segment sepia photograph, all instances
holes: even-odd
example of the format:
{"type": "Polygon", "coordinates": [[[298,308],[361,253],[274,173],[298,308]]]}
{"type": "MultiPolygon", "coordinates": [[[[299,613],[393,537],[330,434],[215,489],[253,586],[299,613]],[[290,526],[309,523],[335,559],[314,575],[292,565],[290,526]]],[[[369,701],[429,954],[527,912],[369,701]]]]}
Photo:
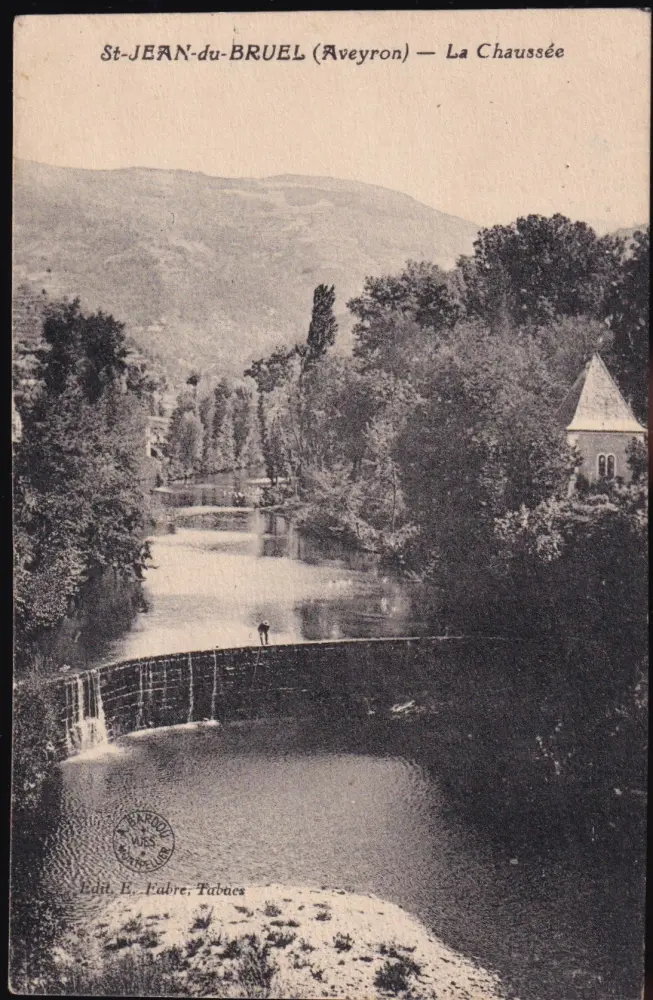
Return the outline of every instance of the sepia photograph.
{"type": "Polygon", "coordinates": [[[384,1000],[643,1000],[647,813],[650,10],[536,8],[528,10],[21,15],[14,21],[12,297],[13,648],[9,988],[14,995],[384,1000]]]}

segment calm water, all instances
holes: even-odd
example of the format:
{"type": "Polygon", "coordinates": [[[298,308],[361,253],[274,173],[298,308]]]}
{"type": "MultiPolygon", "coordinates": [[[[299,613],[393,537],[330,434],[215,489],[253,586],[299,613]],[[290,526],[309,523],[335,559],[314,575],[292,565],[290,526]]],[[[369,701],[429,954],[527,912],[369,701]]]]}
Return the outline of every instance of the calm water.
{"type": "Polygon", "coordinates": [[[404,724],[379,720],[337,730],[285,720],[220,728],[201,726],[154,731],[121,739],[111,753],[66,761],[49,786],[48,835],[30,864],[30,893],[55,900],[72,922],[83,922],[102,906],[102,898],[80,893],[81,883],[108,882],[117,891],[125,877],[132,880],[134,891],[145,888],[147,880],[123,872],[112,851],[112,832],[120,817],[131,808],[152,808],[165,816],[174,828],[177,847],[169,863],[150,880],[192,885],[200,881],[244,886],[272,882],[341,888],[377,894],[417,915],[448,944],[499,972],[510,995],[532,1000],[635,1000],[637,970],[627,966],[636,942],[628,933],[629,912],[618,872],[609,866],[601,870],[577,860],[521,855],[515,859],[451,811],[438,781],[437,734],[424,729],[407,754],[404,724]]]}
{"type": "MultiPolygon", "coordinates": [[[[210,507],[230,505],[234,490],[232,477],[213,477],[223,482],[174,487],[174,492],[160,494],[170,512],[195,506],[199,513],[177,516],[175,533],[157,535],[152,542],[152,568],[147,573],[144,589],[145,602],[128,630],[99,649],[89,648],[88,665],[136,657],[207,648],[258,644],[257,624],[264,619],[270,623],[270,641],[280,643],[310,640],[427,634],[429,626],[411,617],[410,586],[379,570],[373,556],[346,552],[335,543],[326,547],[302,538],[282,517],[259,510],[200,513],[210,507]]],[[[246,481],[237,484],[244,490],[249,487],[246,481]]]]}
{"type": "MultiPolygon", "coordinates": [[[[108,754],[67,761],[47,787],[47,830],[44,842],[21,840],[13,847],[28,871],[27,897],[53,899],[71,921],[84,921],[102,902],[80,892],[81,882],[108,882],[117,889],[125,876],[112,851],[112,832],[121,815],[137,806],[162,812],[175,830],[176,848],[170,863],[157,875],[176,884],[212,883],[253,884],[271,882],[336,887],[377,894],[420,916],[446,943],[499,972],[510,994],[528,1000],[636,1000],[638,927],[632,916],[642,901],[615,864],[525,851],[516,858],[500,847],[501,839],[464,820],[447,799],[440,780],[447,764],[440,760],[436,727],[413,728],[409,752],[404,723],[373,720],[336,729],[285,720],[223,728],[180,728],[125,737],[108,754]]],[[[411,617],[410,588],[379,571],[373,559],[311,546],[274,515],[245,510],[183,514],[174,533],[156,536],[145,588],[146,604],[128,628],[90,649],[92,662],[257,642],[256,626],[263,617],[270,621],[272,642],[425,633],[429,627],[411,617]]],[[[230,503],[234,485],[229,480],[163,495],[168,505],[199,508],[230,503]]]]}

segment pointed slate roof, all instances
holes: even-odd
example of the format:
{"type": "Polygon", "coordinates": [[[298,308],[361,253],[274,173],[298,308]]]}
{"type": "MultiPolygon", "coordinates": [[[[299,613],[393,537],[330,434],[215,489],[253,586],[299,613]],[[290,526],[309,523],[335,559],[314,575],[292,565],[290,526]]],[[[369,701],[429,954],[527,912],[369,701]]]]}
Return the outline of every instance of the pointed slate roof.
{"type": "Polygon", "coordinates": [[[645,433],[646,429],[639,423],[607,369],[600,356],[597,352],[590,360],[559,408],[559,416],[568,431],[617,431],[631,433],[645,433]]]}

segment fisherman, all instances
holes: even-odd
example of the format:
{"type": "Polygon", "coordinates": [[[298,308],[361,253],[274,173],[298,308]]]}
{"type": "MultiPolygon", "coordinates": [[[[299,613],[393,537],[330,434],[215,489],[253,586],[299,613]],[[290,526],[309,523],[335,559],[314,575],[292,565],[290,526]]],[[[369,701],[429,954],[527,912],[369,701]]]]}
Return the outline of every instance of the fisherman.
{"type": "Polygon", "coordinates": [[[269,629],[270,627],[268,621],[262,621],[258,626],[258,631],[261,645],[269,645],[269,629]]]}

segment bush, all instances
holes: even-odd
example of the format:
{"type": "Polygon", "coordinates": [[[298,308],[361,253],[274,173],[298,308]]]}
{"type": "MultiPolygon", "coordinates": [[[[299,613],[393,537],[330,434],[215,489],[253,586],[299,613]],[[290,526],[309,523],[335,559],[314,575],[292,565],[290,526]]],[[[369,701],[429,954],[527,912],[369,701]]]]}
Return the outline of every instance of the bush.
{"type": "Polygon", "coordinates": [[[285,933],[278,931],[272,931],[267,935],[266,940],[273,946],[279,948],[285,948],[292,944],[296,937],[295,933],[285,933]]]}
{"type": "Polygon", "coordinates": [[[199,912],[196,916],[194,921],[191,927],[191,931],[202,930],[207,930],[212,921],[213,907],[206,912],[199,912]]]}
{"type": "Polygon", "coordinates": [[[246,936],[244,946],[239,964],[238,974],[239,980],[247,989],[262,991],[264,996],[269,993],[278,968],[270,959],[270,944],[261,944],[256,935],[246,936]]]}
{"type": "Polygon", "coordinates": [[[350,951],[353,945],[353,940],[349,934],[343,935],[339,932],[334,938],[334,946],[337,951],[350,951]]]}
{"type": "Polygon", "coordinates": [[[112,957],[105,962],[101,970],[86,968],[78,964],[66,967],[55,974],[44,986],[46,995],[129,997],[183,996],[188,995],[174,974],[175,966],[166,952],[156,956],[142,950],[123,955],[112,957]]]}
{"type": "Polygon", "coordinates": [[[410,989],[409,976],[419,974],[420,968],[412,960],[400,957],[394,961],[386,960],[382,968],[377,971],[374,980],[374,985],[379,989],[395,995],[410,989]]]}
{"type": "Polygon", "coordinates": [[[47,684],[40,663],[36,662],[15,687],[13,701],[12,778],[12,796],[14,812],[26,812],[35,809],[39,802],[43,784],[59,756],[56,746],[59,729],[56,706],[52,698],[52,691],[47,684]]]}

